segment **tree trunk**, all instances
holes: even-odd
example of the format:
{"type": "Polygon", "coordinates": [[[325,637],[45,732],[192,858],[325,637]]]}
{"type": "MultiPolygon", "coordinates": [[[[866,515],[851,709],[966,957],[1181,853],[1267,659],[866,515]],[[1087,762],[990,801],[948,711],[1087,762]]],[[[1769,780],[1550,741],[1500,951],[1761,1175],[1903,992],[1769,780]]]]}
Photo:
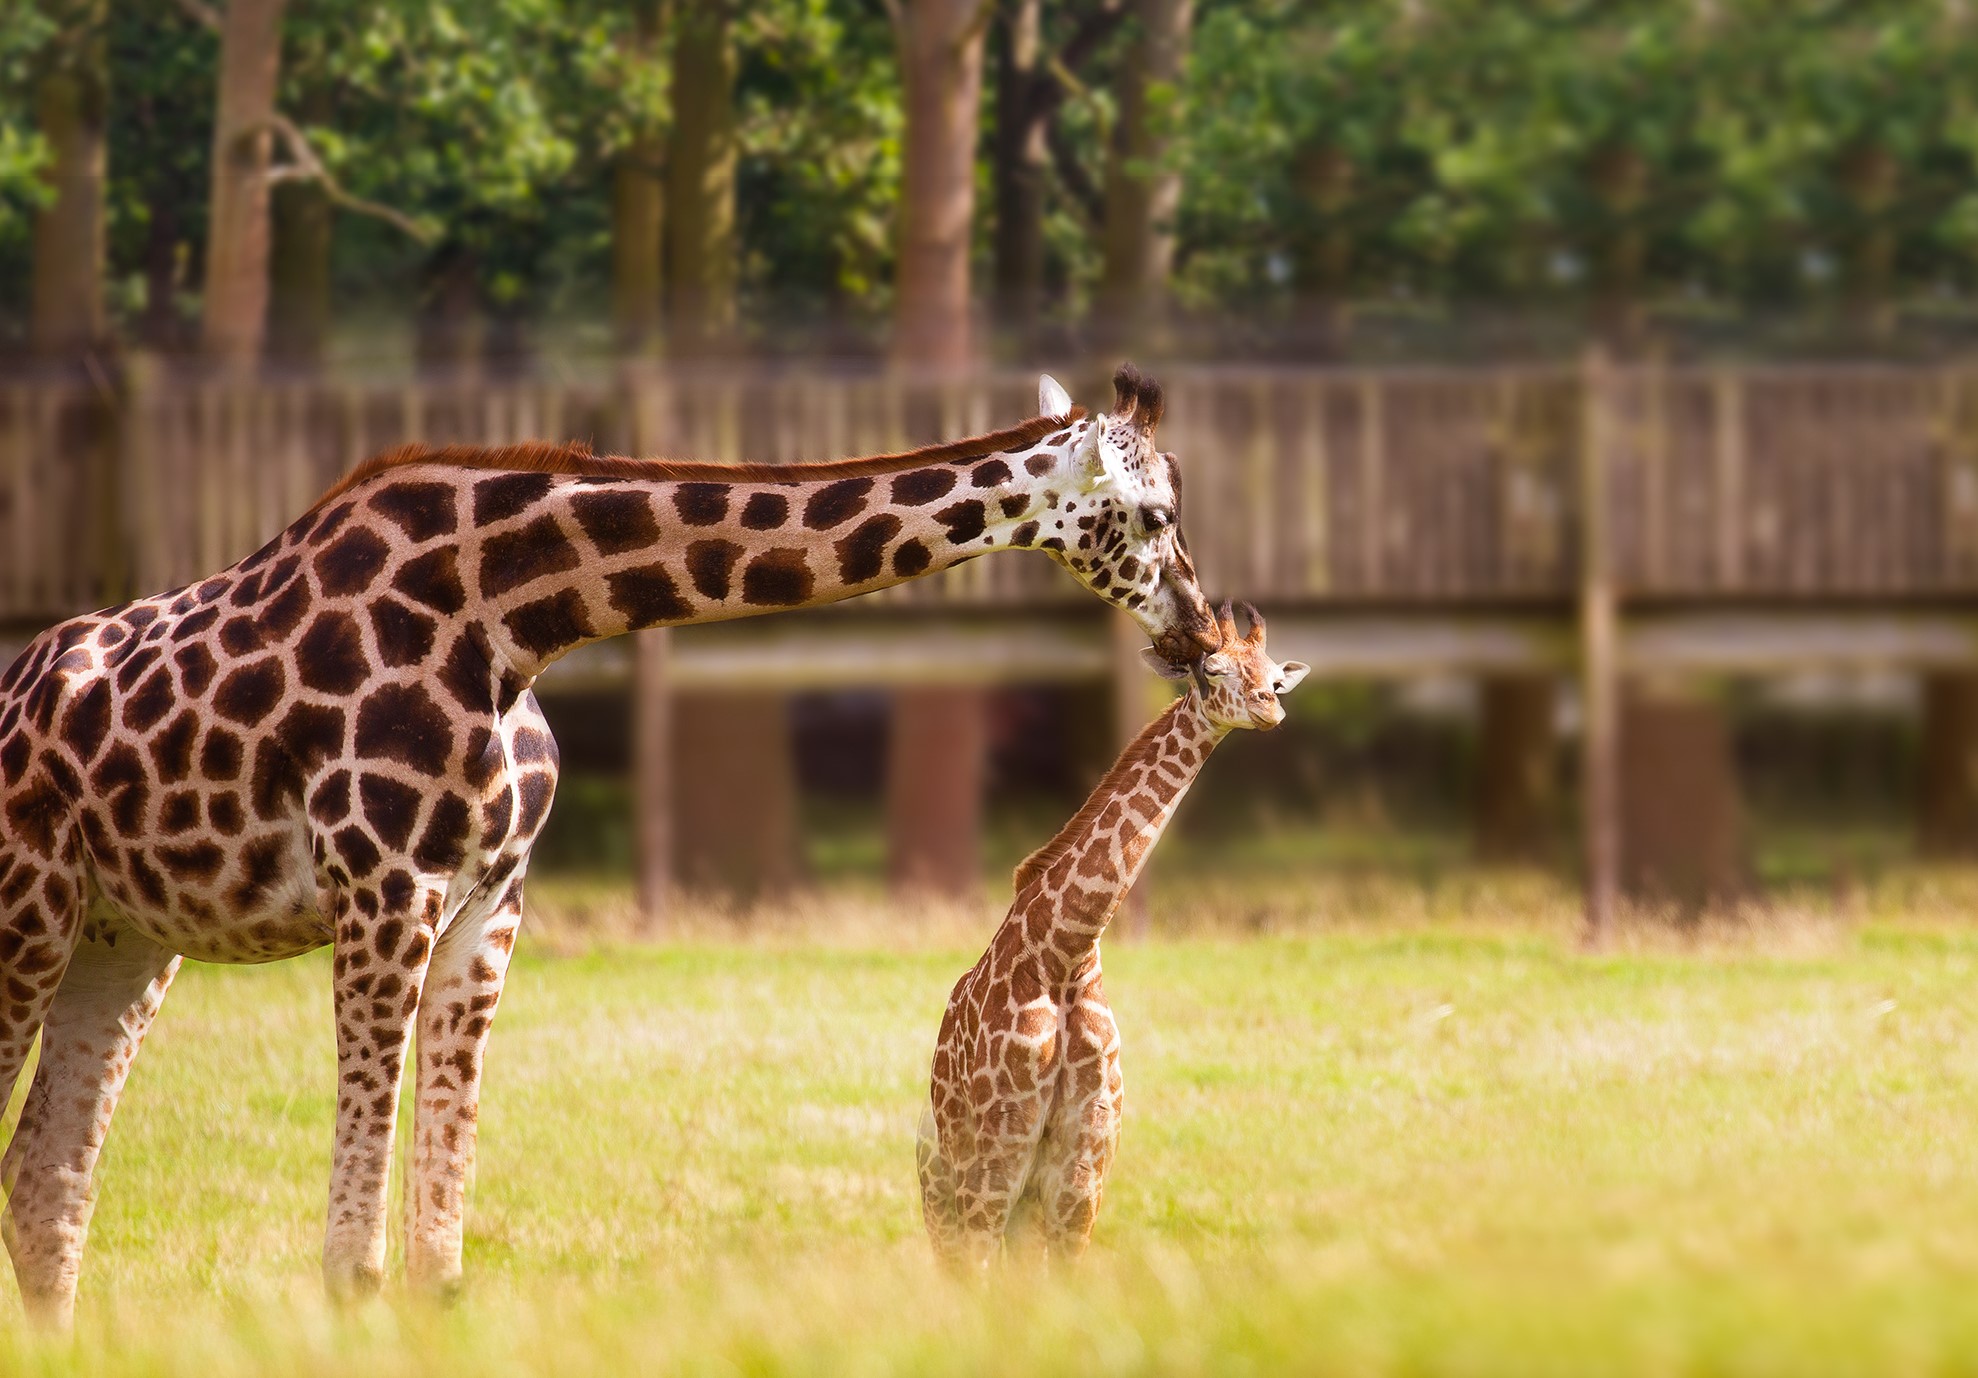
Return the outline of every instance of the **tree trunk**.
{"type": "Polygon", "coordinates": [[[1476,810],[1476,843],[1479,856],[1489,861],[1532,861],[1544,859],[1552,838],[1557,791],[1557,762],[1554,734],[1554,681],[1548,676],[1494,676],[1483,681],[1476,810]]]}
{"type": "Polygon", "coordinates": [[[276,187],[273,199],[273,243],[270,268],[271,287],[269,352],[272,358],[291,367],[312,368],[322,363],[331,320],[331,263],[335,210],[323,188],[313,183],[299,182],[276,187]]]}
{"type": "Polygon", "coordinates": [[[982,72],[983,32],[990,0],[903,0],[899,37],[906,124],[893,345],[895,361],[940,369],[959,368],[971,358],[970,251],[982,72]]]}
{"type": "Polygon", "coordinates": [[[1119,77],[1119,111],[1109,151],[1105,193],[1104,264],[1100,295],[1102,330],[1124,345],[1156,322],[1163,307],[1174,254],[1174,221],[1182,191],[1179,171],[1168,164],[1192,22],[1192,0],[1134,0],[1139,29],[1119,77]]]}
{"type": "MultiPolygon", "coordinates": [[[[649,350],[657,337],[661,315],[665,146],[660,130],[643,124],[613,161],[611,196],[612,275],[612,316],[616,343],[622,353],[635,354],[649,350]]],[[[643,73],[655,69],[662,23],[662,0],[638,0],[623,46],[628,66],[643,73]]]]}
{"type": "Polygon", "coordinates": [[[415,322],[415,355],[422,368],[438,372],[457,372],[476,364],[482,355],[484,324],[481,313],[477,262],[472,251],[457,243],[438,245],[423,268],[424,284],[415,322]]]}
{"type": "Polygon", "coordinates": [[[1590,175],[1594,192],[1609,222],[1596,258],[1592,325],[1595,337],[1622,359],[1638,354],[1642,343],[1643,323],[1641,305],[1647,262],[1647,238],[1640,219],[1646,202],[1649,167],[1643,156],[1633,148],[1619,144],[1606,146],[1595,155],[1590,175]]]}
{"type": "Polygon", "coordinates": [[[656,137],[642,136],[620,152],[614,166],[612,190],[612,308],[615,336],[620,350],[631,355],[646,351],[657,337],[661,311],[661,238],[663,227],[663,185],[660,175],[662,145],[656,137]]]}
{"type": "Polygon", "coordinates": [[[967,897],[979,890],[981,869],[980,837],[987,740],[987,699],[982,690],[968,688],[936,687],[895,691],[888,751],[888,876],[895,889],[967,897]]]}
{"type": "Polygon", "coordinates": [[[57,6],[54,15],[64,30],[40,57],[41,75],[35,97],[37,124],[51,151],[53,160],[43,176],[55,198],[34,219],[30,347],[43,358],[72,358],[101,341],[105,333],[103,302],[107,99],[102,0],[57,6]]]}
{"type": "Polygon", "coordinates": [[[1345,355],[1351,326],[1350,289],[1355,244],[1347,215],[1357,188],[1358,170],[1352,156],[1334,144],[1322,143],[1306,148],[1296,160],[1299,193],[1313,217],[1313,231],[1297,258],[1298,283],[1313,337],[1311,346],[1316,357],[1333,361],[1345,355]]]}
{"type": "Polygon", "coordinates": [[[1045,188],[1048,153],[1045,121],[1036,118],[1034,107],[1040,74],[1042,0],[1014,0],[997,26],[998,81],[994,177],[995,212],[994,279],[996,316],[1020,343],[1027,343],[1034,334],[1043,297],[1045,188]]]}
{"type": "Polygon", "coordinates": [[[1853,147],[1842,160],[1841,181],[1861,228],[1846,263],[1846,318],[1855,343],[1871,347],[1886,346],[1894,327],[1893,285],[1896,267],[1896,234],[1890,218],[1898,190],[1899,166],[1895,157],[1884,148],[1872,144],[1853,147]]]}
{"type": "Polygon", "coordinates": [[[163,353],[177,353],[187,346],[185,323],[179,313],[179,298],[184,286],[185,264],[177,210],[170,195],[154,187],[150,200],[151,214],[146,230],[143,261],[145,285],[145,307],[137,325],[140,339],[146,348],[163,353]]]}
{"type": "Polygon", "coordinates": [[[675,767],[674,823],[675,873],[684,885],[748,899],[789,889],[799,876],[795,768],[786,695],[776,691],[685,692],[675,697],[673,748],[675,767]]]}
{"type": "Polygon", "coordinates": [[[229,0],[224,11],[212,173],[201,348],[210,359],[232,366],[251,365],[260,355],[266,327],[269,286],[270,230],[270,167],[274,139],[271,125],[279,68],[284,0],[229,0]]]}
{"type": "Polygon", "coordinates": [[[1924,682],[1924,713],[1920,767],[1918,835],[1919,850],[1926,856],[1948,858],[1978,856],[1978,675],[1948,672],[1929,675],[1924,682]]]}
{"type": "Polygon", "coordinates": [[[672,89],[674,125],[667,171],[668,229],[671,314],[677,348],[690,351],[727,342],[734,330],[736,263],[734,236],[736,155],[734,101],[736,62],[730,27],[730,4],[700,0],[679,12],[674,40],[672,89]]]}

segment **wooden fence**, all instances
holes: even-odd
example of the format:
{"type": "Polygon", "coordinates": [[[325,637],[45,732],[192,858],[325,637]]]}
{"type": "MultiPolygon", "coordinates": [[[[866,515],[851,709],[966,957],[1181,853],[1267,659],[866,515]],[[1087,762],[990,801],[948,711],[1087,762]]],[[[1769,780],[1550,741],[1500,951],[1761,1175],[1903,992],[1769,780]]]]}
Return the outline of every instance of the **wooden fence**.
{"type": "MultiPolygon", "coordinates": [[[[1971,673],[1978,664],[1978,626],[1963,614],[1978,589],[1978,368],[1612,368],[1595,359],[1578,368],[1360,371],[1195,368],[1170,371],[1162,445],[1180,455],[1186,480],[1182,515],[1207,588],[1240,593],[1269,608],[1288,646],[1334,674],[1396,663],[1543,678],[1576,669],[1582,712],[1582,816],[1589,917],[1597,933],[1613,910],[1621,855],[1621,681],[1633,668],[1855,661],[1971,673]]],[[[599,448],[683,458],[782,461],[890,451],[1007,426],[1032,411],[1035,377],[999,374],[952,385],[843,374],[626,372],[581,380],[187,383],[138,366],[115,387],[0,381],[0,632],[19,633],[85,609],[191,582],[253,551],[359,459],[398,443],[586,439],[599,448]]],[[[758,687],[875,675],[898,686],[952,673],[990,619],[963,628],[869,621],[861,638],[784,638],[798,619],[777,619],[742,645],[709,636],[676,662],[664,633],[637,639],[640,888],[655,912],[667,881],[670,695],[703,675],[758,687]]],[[[1144,708],[1129,640],[1049,635],[1040,611],[1098,608],[1044,559],[987,559],[856,602],[864,610],[1015,614],[1031,659],[998,642],[971,652],[1003,673],[1110,673],[1127,728],[1144,708]]],[[[1091,377],[1073,394],[1104,400],[1104,379],[1091,377]]]]}
{"type": "MultiPolygon", "coordinates": [[[[1469,371],[1172,370],[1162,444],[1180,455],[1186,478],[1184,521],[1206,585],[1277,606],[1559,603],[1574,598],[1584,575],[1582,495],[1594,483],[1606,494],[1606,556],[1617,597],[1642,601],[1931,600],[1978,589],[1978,370],[1826,367],[1784,369],[1588,368],[1469,371]]],[[[1001,375],[954,386],[827,374],[676,375],[655,369],[584,381],[178,383],[139,369],[115,392],[73,384],[0,384],[0,622],[26,626],[196,579],[253,550],[358,459],[402,441],[500,442],[526,438],[586,438],[599,448],[684,457],[786,461],[889,450],[1008,425],[1033,410],[1034,377],[1001,375]]],[[[982,561],[881,596],[896,606],[1030,608],[1079,596],[1044,560],[982,561]]]]}

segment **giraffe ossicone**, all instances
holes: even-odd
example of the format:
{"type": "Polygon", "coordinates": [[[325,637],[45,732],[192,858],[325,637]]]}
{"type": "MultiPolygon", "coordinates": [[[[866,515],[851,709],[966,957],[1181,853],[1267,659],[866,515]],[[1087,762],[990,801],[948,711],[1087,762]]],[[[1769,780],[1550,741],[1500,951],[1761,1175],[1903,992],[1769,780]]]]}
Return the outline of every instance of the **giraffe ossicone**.
{"type": "Polygon", "coordinates": [[[405,1246],[410,1276],[433,1288],[457,1281],[483,1058],[520,919],[526,861],[553,799],[559,757],[530,686],[546,666],[577,645],[634,630],[736,618],[854,597],[1000,549],[1040,549],[1142,625],[1171,665],[1192,664],[1221,644],[1177,527],[1178,469],[1154,447],[1161,390],[1129,366],[1117,374],[1112,412],[1090,418],[1047,379],[1039,387],[1050,413],[997,433],[906,453],[804,465],[702,465],[595,455],[582,446],[406,448],[364,463],[257,553],[196,585],[70,620],[41,635],[0,677],[0,1102],[9,1095],[39,1033],[42,1059],[3,1161],[6,1242],[30,1311],[57,1326],[71,1318],[98,1156],[132,1061],[182,959],[258,963],[332,945],[338,1104],[323,1267],[333,1292],[366,1292],[382,1278],[395,1113],[408,1058],[417,1088],[405,1246]]]}
{"type": "Polygon", "coordinates": [[[1246,630],[1226,603],[1219,617],[1222,649],[1180,673],[1157,655],[1150,663],[1188,683],[1188,691],[1133,740],[1072,819],[1014,872],[1012,905],[985,953],[953,988],[938,1035],[916,1149],[924,1223],[938,1257],[966,1271],[984,1270],[1006,1243],[1028,1238],[1050,1255],[1077,1256],[1087,1245],[1119,1139],[1124,1104],[1119,1032],[1103,989],[1099,941],[1214,746],[1233,729],[1274,729],[1285,717],[1281,701],[1309,672],[1302,662],[1275,663],[1266,652],[1264,619],[1245,603],[1246,630]]]}

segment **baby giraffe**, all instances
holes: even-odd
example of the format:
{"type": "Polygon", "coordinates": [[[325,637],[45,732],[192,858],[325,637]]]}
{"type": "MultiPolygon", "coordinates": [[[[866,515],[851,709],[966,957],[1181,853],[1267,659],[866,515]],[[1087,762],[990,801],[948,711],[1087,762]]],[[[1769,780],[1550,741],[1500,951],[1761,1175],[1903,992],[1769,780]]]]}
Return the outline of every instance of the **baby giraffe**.
{"type": "Polygon", "coordinates": [[[988,949],[952,990],[933,1057],[930,1103],[922,1118],[917,1153],[924,1221],[937,1254],[966,1271],[982,1271],[1006,1239],[1040,1241],[1047,1256],[1076,1257],[1089,1239],[1119,1135],[1123,1102],[1117,1027],[1102,988],[1099,938],[1136,879],[1186,791],[1218,742],[1233,728],[1275,728],[1285,716],[1278,700],[1309,672],[1301,662],[1275,663],[1266,655],[1264,620],[1248,604],[1241,605],[1250,629],[1240,636],[1229,603],[1219,613],[1224,644],[1194,671],[1174,674],[1158,656],[1143,652],[1157,672],[1193,681],[1188,692],[1135,737],[1071,821],[1014,872],[1014,902],[988,949]]]}

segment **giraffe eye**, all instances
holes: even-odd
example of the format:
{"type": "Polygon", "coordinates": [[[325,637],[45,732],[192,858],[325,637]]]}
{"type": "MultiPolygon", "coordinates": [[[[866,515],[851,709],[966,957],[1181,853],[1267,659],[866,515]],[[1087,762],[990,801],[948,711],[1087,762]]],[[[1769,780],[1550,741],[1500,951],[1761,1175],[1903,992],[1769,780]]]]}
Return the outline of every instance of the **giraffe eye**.
{"type": "Polygon", "coordinates": [[[1172,513],[1167,509],[1155,506],[1141,508],[1140,515],[1144,529],[1151,534],[1164,529],[1172,523],[1172,513]]]}

